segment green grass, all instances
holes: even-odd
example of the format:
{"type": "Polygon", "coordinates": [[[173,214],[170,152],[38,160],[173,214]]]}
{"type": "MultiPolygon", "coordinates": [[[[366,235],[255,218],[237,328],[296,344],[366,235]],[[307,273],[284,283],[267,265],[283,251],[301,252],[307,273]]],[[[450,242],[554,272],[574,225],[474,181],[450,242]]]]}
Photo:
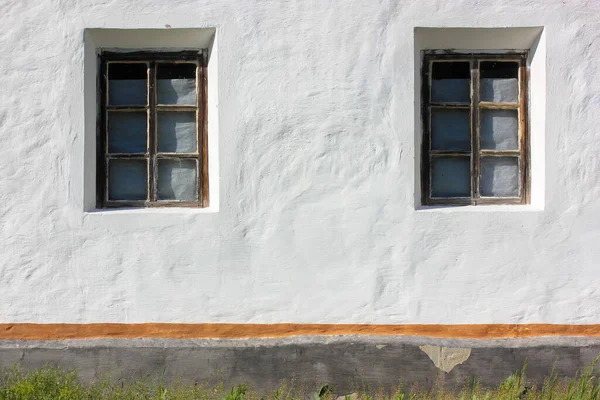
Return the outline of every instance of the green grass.
{"type": "MultiPolygon", "coordinates": [[[[175,381],[165,384],[164,376],[156,379],[142,379],[129,383],[104,379],[85,384],[77,380],[77,372],[48,366],[34,371],[25,371],[14,368],[2,371],[0,375],[0,400],[133,400],[137,399],[152,400],[280,400],[310,399],[315,400],[334,400],[340,396],[327,383],[317,388],[308,388],[294,381],[282,382],[278,389],[262,396],[244,385],[227,388],[221,383],[209,382],[198,384],[175,381]]],[[[393,391],[356,389],[352,395],[344,396],[348,400],[360,399],[369,400],[497,400],[525,400],[529,399],[560,400],[600,400],[600,383],[595,373],[596,361],[570,380],[560,379],[554,372],[539,386],[529,384],[525,374],[525,369],[509,377],[496,388],[483,388],[475,377],[466,382],[460,391],[451,391],[440,387],[424,390],[415,385],[398,387],[393,391]]]]}

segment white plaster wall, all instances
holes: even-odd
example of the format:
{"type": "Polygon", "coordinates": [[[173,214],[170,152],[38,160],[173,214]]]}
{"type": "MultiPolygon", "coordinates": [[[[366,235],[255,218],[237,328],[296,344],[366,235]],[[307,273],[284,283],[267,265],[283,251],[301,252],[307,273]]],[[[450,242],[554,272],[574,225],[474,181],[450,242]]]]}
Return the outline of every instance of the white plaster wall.
{"type": "MultiPolygon", "coordinates": [[[[4,0],[0,5],[0,149],[0,322],[309,322],[340,323],[600,323],[600,144],[598,128],[600,121],[600,3],[595,0],[515,0],[493,1],[463,0],[289,0],[4,0]],[[218,48],[218,122],[218,164],[220,186],[218,212],[191,210],[153,210],[86,212],[85,154],[84,28],[166,29],[167,24],[174,28],[216,27],[218,48]],[[443,209],[419,209],[415,201],[415,145],[415,27],[544,27],[545,85],[534,85],[545,92],[545,129],[535,157],[542,158],[542,207],[443,209]]],[[[537,115],[544,114],[544,103],[536,103],[537,115]]]]}

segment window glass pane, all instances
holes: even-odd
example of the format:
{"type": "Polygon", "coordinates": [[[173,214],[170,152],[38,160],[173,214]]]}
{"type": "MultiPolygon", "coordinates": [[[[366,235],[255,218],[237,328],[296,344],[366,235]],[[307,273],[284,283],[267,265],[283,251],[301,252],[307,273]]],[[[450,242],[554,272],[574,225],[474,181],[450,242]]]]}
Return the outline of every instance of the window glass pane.
{"type": "Polygon", "coordinates": [[[470,102],[470,62],[432,62],[432,69],[431,101],[436,102],[470,102]]]}
{"type": "Polygon", "coordinates": [[[482,196],[509,197],[519,197],[519,172],[518,159],[515,157],[481,157],[480,191],[482,196]]]}
{"type": "Polygon", "coordinates": [[[514,62],[497,62],[481,62],[480,67],[480,100],[491,102],[518,102],[518,63],[514,62]]]}
{"type": "Polygon", "coordinates": [[[518,150],[518,110],[501,110],[483,109],[481,112],[481,149],[508,150],[518,150]]]}
{"type": "Polygon", "coordinates": [[[108,112],[108,153],[145,153],[147,149],[147,116],[146,112],[117,112],[108,112]]]}
{"type": "Polygon", "coordinates": [[[108,92],[110,105],[147,105],[147,65],[144,63],[108,63],[108,70],[109,87],[108,92]]]}
{"type": "Polygon", "coordinates": [[[158,104],[179,104],[196,105],[196,64],[184,63],[176,64],[159,64],[157,67],[157,98],[158,104]]]}
{"type": "Polygon", "coordinates": [[[194,201],[198,199],[196,160],[188,160],[158,159],[158,196],[160,200],[175,200],[194,201]]]}
{"type": "Polygon", "coordinates": [[[159,112],[157,121],[158,133],[158,152],[197,152],[196,140],[197,136],[196,131],[196,112],[159,112]]]}
{"type": "Polygon", "coordinates": [[[433,157],[431,162],[432,174],[432,197],[471,197],[471,184],[470,157],[433,157]]]}
{"type": "Polygon", "coordinates": [[[147,196],[146,194],[147,180],[147,160],[135,160],[113,159],[109,161],[109,188],[108,190],[109,200],[145,200],[147,196]]]}
{"type": "Polygon", "coordinates": [[[470,151],[470,111],[467,109],[448,109],[431,107],[431,123],[432,127],[431,138],[432,141],[431,146],[432,150],[445,150],[470,151]]]}

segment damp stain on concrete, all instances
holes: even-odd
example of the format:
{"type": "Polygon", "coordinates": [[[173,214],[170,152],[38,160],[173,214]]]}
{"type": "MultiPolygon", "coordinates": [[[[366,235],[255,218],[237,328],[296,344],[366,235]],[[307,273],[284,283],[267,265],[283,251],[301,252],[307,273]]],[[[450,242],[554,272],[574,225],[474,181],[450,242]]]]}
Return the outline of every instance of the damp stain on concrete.
{"type": "Polygon", "coordinates": [[[424,345],[419,347],[433,362],[437,368],[447,373],[451,371],[456,366],[466,361],[471,356],[471,348],[455,348],[439,346],[424,345]]]}

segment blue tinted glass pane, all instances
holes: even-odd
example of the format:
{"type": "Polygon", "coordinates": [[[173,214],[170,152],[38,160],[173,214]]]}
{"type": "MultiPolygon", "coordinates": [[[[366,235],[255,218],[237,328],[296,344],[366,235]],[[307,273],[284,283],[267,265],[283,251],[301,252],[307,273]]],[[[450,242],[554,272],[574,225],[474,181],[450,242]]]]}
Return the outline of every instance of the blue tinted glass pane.
{"type": "Polygon", "coordinates": [[[158,131],[158,152],[197,152],[196,140],[197,136],[196,125],[196,112],[159,112],[157,121],[158,131]]]}
{"type": "Polygon", "coordinates": [[[146,94],[146,80],[109,80],[109,105],[144,105],[147,103],[146,94]]]}
{"type": "Polygon", "coordinates": [[[158,93],[158,104],[179,104],[192,105],[196,104],[196,85],[194,79],[163,79],[157,81],[158,93]]]}
{"type": "Polygon", "coordinates": [[[109,153],[142,153],[146,152],[147,146],[147,114],[144,112],[108,112],[108,149],[109,153]]]}
{"type": "Polygon", "coordinates": [[[113,159],[109,161],[109,191],[108,189],[109,200],[146,200],[147,174],[147,164],[146,160],[129,160],[113,159]]]}
{"type": "Polygon", "coordinates": [[[431,146],[432,150],[446,150],[469,151],[471,138],[470,135],[470,111],[467,109],[446,109],[431,107],[431,140],[432,138],[431,146]]]}
{"type": "Polygon", "coordinates": [[[447,62],[432,62],[432,69],[431,96],[431,101],[436,102],[470,102],[470,62],[447,62]]]}
{"type": "Polygon", "coordinates": [[[108,63],[108,74],[109,88],[108,92],[110,105],[147,105],[147,63],[108,63]]]}
{"type": "Polygon", "coordinates": [[[470,197],[471,193],[471,184],[470,161],[470,157],[433,157],[431,166],[432,172],[432,181],[431,185],[432,193],[432,197],[470,197]]]}
{"type": "Polygon", "coordinates": [[[518,80],[515,78],[502,79],[504,78],[489,78],[480,80],[481,91],[480,100],[490,102],[518,102],[518,80]]]}
{"type": "Polygon", "coordinates": [[[480,100],[491,102],[518,102],[518,72],[519,64],[515,62],[493,61],[480,62],[480,100]]]}
{"type": "Polygon", "coordinates": [[[518,110],[499,110],[483,109],[481,112],[481,149],[518,150],[518,110]]]}
{"type": "Polygon", "coordinates": [[[470,79],[442,79],[440,80],[432,80],[431,101],[436,102],[470,102],[470,79]]]}
{"type": "Polygon", "coordinates": [[[160,200],[173,200],[194,201],[198,199],[197,176],[197,160],[183,160],[161,159],[158,162],[158,196],[160,200]]]}
{"type": "Polygon", "coordinates": [[[519,197],[519,172],[518,159],[515,157],[482,157],[481,162],[480,191],[482,196],[509,197],[519,197]]]}
{"type": "Polygon", "coordinates": [[[179,104],[196,105],[196,64],[186,63],[178,63],[174,64],[160,63],[157,67],[157,100],[159,104],[179,104]]]}

